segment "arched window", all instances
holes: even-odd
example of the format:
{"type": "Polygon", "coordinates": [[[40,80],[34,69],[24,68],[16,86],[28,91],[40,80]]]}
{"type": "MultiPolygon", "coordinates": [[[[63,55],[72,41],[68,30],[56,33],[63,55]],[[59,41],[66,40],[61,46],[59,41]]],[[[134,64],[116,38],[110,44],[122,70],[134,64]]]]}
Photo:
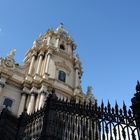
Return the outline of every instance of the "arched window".
{"type": "Polygon", "coordinates": [[[13,101],[9,98],[5,98],[3,104],[7,109],[7,107],[11,108],[13,103],[13,101]]]}
{"type": "Polygon", "coordinates": [[[60,44],[60,49],[65,50],[65,46],[62,44],[60,44]]]}
{"type": "Polygon", "coordinates": [[[65,72],[60,70],[58,75],[58,79],[61,81],[65,82],[66,78],[66,73],[65,72]]]}

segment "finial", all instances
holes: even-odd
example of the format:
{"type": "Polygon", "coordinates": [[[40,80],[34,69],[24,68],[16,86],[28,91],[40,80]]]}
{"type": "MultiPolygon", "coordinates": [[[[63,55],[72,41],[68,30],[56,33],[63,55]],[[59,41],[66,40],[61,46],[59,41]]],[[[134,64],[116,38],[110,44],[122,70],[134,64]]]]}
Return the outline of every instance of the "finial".
{"type": "Polygon", "coordinates": [[[139,80],[137,80],[136,91],[139,92],[140,92],[140,84],[139,80]]]}
{"type": "Polygon", "coordinates": [[[92,87],[90,86],[87,87],[86,98],[85,96],[86,100],[92,101],[90,102],[95,103],[95,98],[93,94],[92,93],[92,87]]]}
{"type": "Polygon", "coordinates": [[[39,36],[40,39],[42,37],[42,33],[40,33],[39,36]]]}
{"type": "Polygon", "coordinates": [[[39,47],[38,46],[36,39],[33,43],[33,48],[39,47]]]}
{"type": "Polygon", "coordinates": [[[57,29],[56,28],[57,32],[63,32],[64,31],[63,26],[64,24],[61,22],[57,29]]]}
{"type": "Polygon", "coordinates": [[[53,32],[53,28],[51,27],[50,27],[47,32],[53,32]]]}
{"type": "Polygon", "coordinates": [[[10,51],[7,57],[10,59],[14,59],[15,54],[16,50],[17,49],[14,49],[10,51]]]}
{"type": "Polygon", "coordinates": [[[64,25],[61,21],[60,26],[62,29],[64,25]]]}
{"type": "Polygon", "coordinates": [[[92,94],[92,86],[88,86],[87,88],[87,92],[88,96],[90,94],[92,94]]]}

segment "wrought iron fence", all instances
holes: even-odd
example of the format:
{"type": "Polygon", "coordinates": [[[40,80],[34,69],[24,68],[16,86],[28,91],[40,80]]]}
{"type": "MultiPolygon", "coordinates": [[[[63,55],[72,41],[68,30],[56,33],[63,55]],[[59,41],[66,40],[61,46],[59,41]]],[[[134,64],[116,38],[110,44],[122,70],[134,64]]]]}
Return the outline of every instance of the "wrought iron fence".
{"type": "Polygon", "coordinates": [[[44,107],[44,108],[37,112],[31,115],[31,116],[23,114],[22,119],[26,123],[21,123],[20,129],[25,131],[20,131],[21,135],[23,136],[18,138],[25,140],[31,139],[50,140],[139,140],[140,138],[139,130],[136,125],[135,119],[130,108],[128,111],[125,104],[124,104],[122,109],[119,109],[117,102],[115,106],[116,107],[111,107],[109,101],[107,107],[106,105],[105,107],[103,102],[99,107],[96,102],[94,105],[92,103],[86,104],[86,102],[84,103],[77,103],[73,100],[69,101],[68,100],[66,101],[58,99],[55,94],[51,94],[48,98],[44,107]]]}
{"type": "Polygon", "coordinates": [[[9,110],[5,108],[5,110],[4,108],[0,115],[0,140],[14,140],[16,136],[17,132],[17,128],[18,120],[9,110]]]}
{"type": "Polygon", "coordinates": [[[104,103],[102,102],[101,106],[98,106],[96,102],[94,105],[92,103],[88,104],[84,103],[85,104],[78,103],[78,104],[73,100],[70,101],[70,102],[62,100],[58,100],[56,96],[50,95],[50,96],[47,101],[45,107],[46,108],[44,117],[45,117],[44,125],[40,140],[43,140],[44,137],[51,140],[105,140],[139,140],[140,138],[139,130],[136,126],[135,120],[132,113],[130,109],[128,110],[126,109],[126,105],[124,104],[122,109],[119,109],[119,108],[116,102],[115,108],[111,107],[109,101],[107,106],[104,106],[104,103]]]}
{"type": "MultiPolygon", "coordinates": [[[[11,120],[12,116],[8,114],[3,115],[1,118],[8,118],[5,120],[13,125],[9,125],[8,129],[11,128],[8,134],[13,133],[12,137],[16,136],[14,140],[139,140],[140,136],[139,125],[136,124],[136,115],[132,113],[131,109],[127,109],[125,104],[123,104],[123,109],[119,108],[117,102],[115,107],[111,107],[109,101],[106,107],[103,102],[98,106],[96,101],[95,104],[90,103],[86,104],[86,102],[82,103],[76,103],[74,99],[65,101],[57,98],[55,94],[50,94],[46,101],[44,107],[40,110],[30,115],[28,115],[25,111],[18,119],[14,118],[14,122],[11,120]]],[[[1,140],[1,136],[2,132],[7,130],[0,128],[0,140],[1,140]]],[[[1,120],[0,118],[0,124],[2,123],[1,120]]],[[[3,140],[10,140],[8,139],[2,139],[3,140]]]]}
{"type": "Polygon", "coordinates": [[[19,122],[17,136],[17,140],[35,140],[39,139],[42,129],[43,125],[44,114],[44,110],[42,107],[42,109],[30,115],[29,116],[26,112],[22,113],[22,114],[19,119],[19,122]]]}

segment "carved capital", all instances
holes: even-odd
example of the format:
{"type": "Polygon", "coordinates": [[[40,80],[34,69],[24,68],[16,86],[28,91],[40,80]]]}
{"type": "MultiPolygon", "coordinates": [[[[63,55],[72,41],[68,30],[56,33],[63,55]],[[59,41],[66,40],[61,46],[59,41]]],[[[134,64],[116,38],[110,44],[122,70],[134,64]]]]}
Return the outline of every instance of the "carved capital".
{"type": "Polygon", "coordinates": [[[41,50],[39,54],[39,56],[44,56],[44,52],[41,50]]]}
{"type": "Polygon", "coordinates": [[[40,90],[40,93],[46,93],[47,91],[47,87],[44,85],[43,84],[40,90]]]}
{"type": "Polygon", "coordinates": [[[30,92],[28,88],[26,87],[23,88],[23,93],[29,93],[30,92]]]}
{"type": "Polygon", "coordinates": [[[47,53],[47,55],[51,55],[53,52],[53,50],[49,49],[47,53]]]}
{"type": "Polygon", "coordinates": [[[38,94],[38,92],[36,88],[34,86],[30,91],[31,95],[34,94],[38,94]]]}
{"type": "Polygon", "coordinates": [[[36,57],[37,56],[37,52],[35,51],[34,51],[31,53],[33,54],[31,55],[36,57]]]}
{"type": "Polygon", "coordinates": [[[21,96],[25,96],[29,94],[25,92],[23,92],[22,91],[21,96]]]}

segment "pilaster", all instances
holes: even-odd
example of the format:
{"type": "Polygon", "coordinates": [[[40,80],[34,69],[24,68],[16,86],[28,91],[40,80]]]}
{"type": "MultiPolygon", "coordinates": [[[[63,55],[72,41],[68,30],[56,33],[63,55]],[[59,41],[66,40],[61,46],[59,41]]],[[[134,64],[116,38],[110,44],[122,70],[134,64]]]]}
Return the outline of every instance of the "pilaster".
{"type": "Polygon", "coordinates": [[[45,54],[48,55],[44,58],[47,58],[45,69],[45,72],[43,77],[44,79],[48,78],[48,73],[49,65],[52,53],[52,50],[47,50],[49,51],[45,54]]]}
{"type": "Polygon", "coordinates": [[[51,38],[52,37],[48,36],[47,43],[48,46],[50,43],[51,38]]]}
{"type": "Polygon", "coordinates": [[[37,94],[37,89],[34,87],[33,87],[30,92],[30,98],[27,110],[27,113],[30,114],[35,111],[35,98],[37,94]]]}
{"type": "Polygon", "coordinates": [[[58,37],[56,40],[55,47],[58,48],[59,42],[60,39],[58,37]]]}
{"type": "Polygon", "coordinates": [[[40,81],[41,80],[40,75],[41,68],[42,64],[42,61],[44,56],[44,52],[42,51],[41,51],[38,56],[39,56],[39,59],[36,72],[34,79],[38,81],[40,81]]]}
{"type": "Polygon", "coordinates": [[[44,55],[44,52],[42,50],[39,54],[39,60],[37,68],[36,74],[39,75],[41,67],[42,60],[44,55]]]}
{"type": "Polygon", "coordinates": [[[34,51],[32,55],[30,66],[29,68],[28,75],[31,75],[32,73],[33,66],[35,61],[35,57],[37,56],[37,53],[34,51]]]}
{"type": "Polygon", "coordinates": [[[18,111],[18,116],[20,116],[24,110],[25,109],[25,105],[27,93],[26,92],[22,92],[21,95],[21,99],[18,111]]]}
{"type": "Polygon", "coordinates": [[[42,85],[41,89],[40,90],[40,97],[38,107],[39,110],[42,106],[43,107],[45,99],[46,99],[47,89],[45,85],[42,85]]]}

